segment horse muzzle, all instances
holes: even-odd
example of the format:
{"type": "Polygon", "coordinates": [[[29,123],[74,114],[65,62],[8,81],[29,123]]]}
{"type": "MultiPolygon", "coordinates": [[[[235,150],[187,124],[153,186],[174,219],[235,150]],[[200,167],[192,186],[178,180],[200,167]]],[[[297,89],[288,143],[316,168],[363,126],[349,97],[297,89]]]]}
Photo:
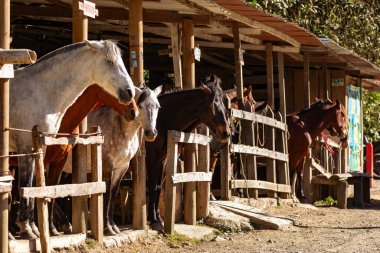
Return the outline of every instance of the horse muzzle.
{"type": "Polygon", "coordinates": [[[132,101],[124,110],[124,116],[125,120],[130,121],[128,122],[135,120],[139,114],[138,106],[134,100],[132,100],[132,101]]]}
{"type": "Polygon", "coordinates": [[[227,127],[223,126],[218,126],[217,129],[215,136],[215,138],[219,141],[225,143],[223,142],[227,142],[230,136],[230,130],[228,126],[227,127]]]}
{"type": "Polygon", "coordinates": [[[126,89],[119,88],[118,91],[118,95],[121,102],[124,103],[128,104],[131,103],[134,97],[135,93],[134,89],[128,88],[124,88],[126,89]]]}
{"type": "Polygon", "coordinates": [[[144,131],[145,141],[149,142],[153,142],[157,136],[158,134],[157,130],[152,130],[154,131],[149,130],[145,130],[147,131],[144,131]]]}

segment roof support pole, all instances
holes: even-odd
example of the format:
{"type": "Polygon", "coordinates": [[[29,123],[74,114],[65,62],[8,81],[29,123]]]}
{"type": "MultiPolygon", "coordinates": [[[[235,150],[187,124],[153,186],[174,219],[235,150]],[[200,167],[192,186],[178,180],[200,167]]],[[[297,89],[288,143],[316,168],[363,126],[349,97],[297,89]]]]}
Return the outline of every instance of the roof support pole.
{"type": "Polygon", "coordinates": [[[243,72],[242,68],[243,64],[243,53],[241,47],[241,43],[238,23],[235,23],[233,27],[233,31],[234,51],[235,71],[235,83],[237,91],[238,97],[237,95],[239,109],[244,109],[243,102],[243,72]]]}
{"type": "MultiPolygon", "coordinates": [[[[88,213],[87,196],[80,196],[78,197],[73,197],[72,204],[72,210],[76,210],[72,214],[72,223],[73,233],[86,233],[87,231],[88,213]]],[[[87,183],[87,147],[83,145],[76,145],[73,150],[72,167],[72,175],[73,183],[87,183]]],[[[84,16],[83,11],[79,9],[79,0],[73,0],[72,5],[72,16],[72,28],[73,26],[72,35],[72,42],[75,43],[80,42],[87,39],[88,29],[88,20],[86,16],[84,16]]],[[[87,130],[87,117],[79,124],[79,132],[84,134],[87,130]]]]}
{"type": "Polygon", "coordinates": [[[270,106],[273,110],[275,105],[274,100],[274,86],[273,67],[273,45],[269,43],[267,43],[266,46],[266,64],[267,84],[267,101],[269,106],[270,106]]]}
{"type": "Polygon", "coordinates": [[[327,68],[327,64],[325,63],[323,63],[322,68],[323,68],[322,71],[322,77],[323,89],[324,95],[323,93],[323,98],[327,99],[328,97],[329,99],[329,89],[328,78],[327,73],[328,75],[327,68]]]}
{"type": "Polygon", "coordinates": [[[279,90],[280,106],[280,110],[282,117],[284,123],[286,120],[286,104],[285,85],[284,66],[284,57],[282,52],[278,52],[278,72],[279,90]]]}
{"type": "Polygon", "coordinates": [[[305,107],[309,107],[310,105],[310,81],[309,62],[309,54],[306,52],[304,55],[303,59],[304,67],[303,72],[304,70],[304,105],[305,107]]]}
{"type": "Polygon", "coordinates": [[[174,23],[170,23],[166,24],[168,25],[170,29],[171,39],[172,53],[173,59],[172,57],[173,63],[174,75],[175,87],[181,88],[183,87],[182,82],[182,77],[181,56],[181,41],[180,24],[174,23]]]}
{"type": "MultiPolygon", "coordinates": [[[[129,12],[134,14],[129,16],[129,35],[130,57],[130,73],[135,86],[139,86],[144,83],[143,48],[143,17],[142,0],[131,0],[129,3],[129,12]]],[[[145,142],[141,142],[140,151],[135,158],[136,166],[133,166],[133,211],[133,229],[146,229],[146,176],[145,147],[145,142]]],[[[143,134],[142,129],[139,135],[143,134]]]]}
{"type": "MultiPolygon", "coordinates": [[[[183,88],[195,88],[195,67],[194,48],[195,44],[194,37],[194,25],[193,21],[189,19],[185,19],[182,24],[183,30],[183,88]]],[[[190,182],[185,184],[184,185],[184,220],[185,224],[196,225],[196,182],[190,182]]],[[[184,153],[185,157],[184,166],[184,172],[196,172],[196,148],[195,144],[186,144],[184,153]]]]}
{"type": "MultiPolygon", "coordinates": [[[[0,79],[1,93],[1,102],[0,113],[1,115],[0,128],[2,132],[1,137],[2,137],[1,148],[1,155],[8,155],[9,151],[9,131],[5,131],[5,128],[9,128],[9,79],[0,79]]],[[[0,2],[0,48],[6,49],[10,49],[10,0],[5,0],[0,2]]],[[[0,243],[0,253],[8,253],[8,192],[4,193],[0,193],[0,222],[1,226],[0,243]]],[[[0,172],[8,173],[9,171],[8,163],[9,159],[7,158],[2,158],[0,172]]]]}

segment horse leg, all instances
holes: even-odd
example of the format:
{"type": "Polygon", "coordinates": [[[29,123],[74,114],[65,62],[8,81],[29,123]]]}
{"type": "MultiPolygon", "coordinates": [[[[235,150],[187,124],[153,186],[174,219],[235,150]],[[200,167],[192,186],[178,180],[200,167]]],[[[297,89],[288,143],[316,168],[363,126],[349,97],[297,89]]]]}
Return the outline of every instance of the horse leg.
{"type": "MultiPolygon", "coordinates": [[[[38,237],[33,232],[32,228],[30,225],[31,216],[34,216],[34,199],[30,198],[26,199],[21,197],[19,206],[17,219],[16,223],[20,229],[20,237],[24,239],[35,239],[38,237]]],[[[34,159],[30,156],[23,157],[19,157],[18,161],[19,167],[19,187],[31,187],[33,183],[33,178],[35,165],[34,164],[34,159]]],[[[27,153],[25,152],[19,152],[22,153],[27,153]]]]}
{"type": "MultiPolygon", "coordinates": [[[[210,172],[212,173],[212,177],[213,179],[214,172],[216,165],[218,159],[217,152],[214,152],[210,150],[211,151],[210,154],[210,172]]],[[[214,195],[213,196],[212,191],[210,191],[210,200],[211,200],[215,201],[216,199],[214,195]]],[[[211,181],[212,183],[212,180],[211,181]]]]}
{"type": "Polygon", "coordinates": [[[119,233],[121,232],[115,223],[113,218],[114,212],[115,203],[115,199],[119,189],[121,181],[129,166],[129,162],[127,165],[126,163],[126,169],[122,168],[124,169],[117,168],[119,169],[114,169],[112,176],[111,185],[111,198],[109,210],[109,215],[110,223],[114,232],[119,233]]]}
{"type": "Polygon", "coordinates": [[[156,214],[155,209],[156,209],[155,205],[157,182],[158,173],[157,166],[157,155],[156,155],[153,147],[152,146],[151,148],[149,144],[146,147],[147,155],[146,164],[148,179],[149,200],[148,209],[148,220],[151,224],[156,223],[158,222],[156,216],[156,214]]]}
{"type": "MultiPolygon", "coordinates": [[[[156,211],[155,209],[156,214],[156,218],[158,223],[162,226],[163,226],[164,222],[160,214],[159,203],[159,198],[161,191],[161,187],[163,171],[163,164],[164,163],[160,162],[159,167],[159,177],[157,177],[156,186],[156,192],[155,205],[156,211]]],[[[168,190],[170,189],[165,189],[168,190]]]]}
{"type": "Polygon", "coordinates": [[[111,185],[111,179],[106,179],[108,180],[103,179],[106,183],[106,191],[104,195],[104,219],[104,234],[107,235],[116,235],[116,233],[113,229],[110,222],[110,214],[111,196],[111,190],[112,192],[111,185]]]}

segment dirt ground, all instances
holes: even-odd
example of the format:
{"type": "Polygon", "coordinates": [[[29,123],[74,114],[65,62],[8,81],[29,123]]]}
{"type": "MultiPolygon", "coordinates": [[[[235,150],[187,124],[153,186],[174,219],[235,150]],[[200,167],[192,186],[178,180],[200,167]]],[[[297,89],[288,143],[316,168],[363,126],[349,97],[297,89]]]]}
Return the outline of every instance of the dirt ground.
{"type": "Polygon", "coordinates": [[[160,235],[148,238],[141,242],[135,242],[130,244],[126,244],[122,247],[106,249],[102,247],[95,246],[90,243],[82,247],[76,249],[76,251],[93,253],[98,252],[120,253],[123,252],[219,252],[268,252],[380,252],[380,181],[377,181],[374,188],[372,188],[371,193],[372,205],[364,208],[350,208],[346,210],[341,210],[334,207],[321,207],[314,209],[299,207],[285,206],[273,207],[266,210],[276,215],[283,216],[293,219],[296,225],[284,231],[264,230],[255,230],[249,233],[231,234],[217,234],[199,242],[191,242],[184,240],[178,243],[174,243],[160,235]]]}

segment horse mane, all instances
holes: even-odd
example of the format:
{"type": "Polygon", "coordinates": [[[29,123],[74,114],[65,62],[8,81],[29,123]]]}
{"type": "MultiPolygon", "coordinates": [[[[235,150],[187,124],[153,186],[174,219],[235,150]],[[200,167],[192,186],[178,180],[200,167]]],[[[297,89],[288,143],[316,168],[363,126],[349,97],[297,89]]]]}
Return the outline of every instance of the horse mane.
{"type": "MultiPolygon", "coordinates": [[[[36,64],[43,63],[58,55],[73,51],[74,50],[87,46],[86,40],[81,42],[75,43],[64,46],[53,51],[41,57],[37,60],[35,64],[28,65],[27,67],[32,66],[36,64]]],[[[105,47],[106,56],[107,60],[111,62],[112,64],[117,65],[117,58],[120,54],[121,56],[121,51],[119,47],[116,44],[116,43],[110,40],[105,40],[100,42],[103,43],[105,47]]]]}
{"type": "Polygon", "coordinates": [[[296,114],[301,115],[302,115],[309,112],[315,111],[321,109],[325,106],[330,106],[335,105],[335,103],[328,99],[320,99],[308,107],[303,109],[299,112],[296,114]]]}

